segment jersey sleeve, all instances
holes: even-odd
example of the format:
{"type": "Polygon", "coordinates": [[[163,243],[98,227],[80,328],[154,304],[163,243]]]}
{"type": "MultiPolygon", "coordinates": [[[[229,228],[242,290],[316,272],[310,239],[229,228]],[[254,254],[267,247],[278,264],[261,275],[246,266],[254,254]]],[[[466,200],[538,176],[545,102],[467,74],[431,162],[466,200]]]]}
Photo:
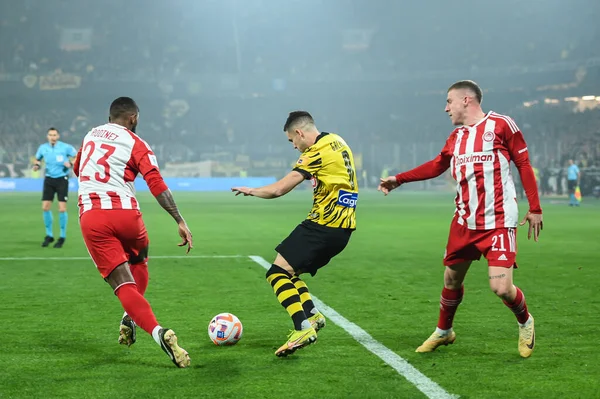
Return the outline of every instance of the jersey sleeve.
{"type": "Polygon", "coordinates": [[[83,145],[82,145],[77,152],[77,154],[76,154],[73,166],[73,171],[75,175],[75,176],[79,177],[79,171],[81,159],[82,149],[83,151],[83,145]]]}
{"type": "Polygon", "coordinates": [[[303,175],[306,180],[311,179],[313,175],[317,173],[321,168],[323,163],[322,158],[320,152],[314,151],[309,150],[301,155],[295,165],[293,170],[298,172],[303,175]]]}
{"type": "Polygon", "coordinates": [[[505,140],[510,157],[514,163],[519,173],[524,191],[528,199],[531,213],[542,213],[540,204],[538,191],[535,174],[531,165],[528,153],[528,148],[522,133],[516,124],[512,119],[508,119],[503,130],[505,140]]]}
{"type": "Polygon", "coordinates": [[[43,157],[42,149],[43,147],[44,146],[40,145],[37,150],[35,155],[35,159],[38,161],[41,161],[43,157]]]}
{"type": "Polygon", "coordinates": [[[72,145],[68,145],[67,150],[67,156],[73,158],[71,157],[75,157],[77,155],[77,151],[72,145]]]}
{"type": "Polygon", "coordinates": [[[396,177],[396,181],[400,184],[431,179],[437,177],[447,170],[450,166],[451,160],[453,155],[450,142],[452,138],[448,138],[444,146],[438,155],[434,159],[423,164],[409,171],[397,174],[396,177]]]}
{"type": "Polygon", "coordinates": [[[133,147],[130,162],[131,166],[142,175],[153,195],[156,196],[167,190],[168,188],[164,181],[160,173],[157,160],[154,153],[146,142],[137,138],[133,147]]]}

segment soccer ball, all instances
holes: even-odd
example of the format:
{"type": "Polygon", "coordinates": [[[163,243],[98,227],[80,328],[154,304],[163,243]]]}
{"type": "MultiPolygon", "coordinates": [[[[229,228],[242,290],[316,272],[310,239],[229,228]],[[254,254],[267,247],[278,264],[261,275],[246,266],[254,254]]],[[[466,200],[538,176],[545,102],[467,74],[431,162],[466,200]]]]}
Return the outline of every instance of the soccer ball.
{"type": "Polygon", "coordinates": [[[208,326],[208,334],[213,343],[219,346],[230,345],[234,345],[241,339],[243,331],[242,323],[240,321],[236,316],[230,313],[220,313],[211,320],[208,326]]]}

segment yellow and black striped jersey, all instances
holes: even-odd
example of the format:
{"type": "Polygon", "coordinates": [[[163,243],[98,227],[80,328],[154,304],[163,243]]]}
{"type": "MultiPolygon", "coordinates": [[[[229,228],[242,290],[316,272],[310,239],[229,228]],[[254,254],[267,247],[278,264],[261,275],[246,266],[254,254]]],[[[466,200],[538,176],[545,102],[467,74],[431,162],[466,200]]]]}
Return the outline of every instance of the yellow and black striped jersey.
{"type": "Polygon", "coordinates": [[[339,228],[356,229],[355,211],[358,199],[358,187],[353,155],[351,150],[343,139],[337,134],[323,132],[317,138],[316,142],[302,153],[294,168],[306,178],[311,180],[313,185],[313,206],[307,218],[309,220],[324,226],[339,228]]]}

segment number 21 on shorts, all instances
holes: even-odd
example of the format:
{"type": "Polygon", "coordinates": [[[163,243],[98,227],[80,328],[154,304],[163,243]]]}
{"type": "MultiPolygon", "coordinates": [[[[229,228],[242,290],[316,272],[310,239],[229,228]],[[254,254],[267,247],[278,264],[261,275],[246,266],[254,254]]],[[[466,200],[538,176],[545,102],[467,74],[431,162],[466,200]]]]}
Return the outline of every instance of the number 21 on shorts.
{"type": "Polygon", "coordinates": [[[513,253],[516,252],[516,237],[514,228],[509,228],[499,234],[493,235],[491,239],[491,251],[497,251],[504,252],[508,251],[513,253]]]}

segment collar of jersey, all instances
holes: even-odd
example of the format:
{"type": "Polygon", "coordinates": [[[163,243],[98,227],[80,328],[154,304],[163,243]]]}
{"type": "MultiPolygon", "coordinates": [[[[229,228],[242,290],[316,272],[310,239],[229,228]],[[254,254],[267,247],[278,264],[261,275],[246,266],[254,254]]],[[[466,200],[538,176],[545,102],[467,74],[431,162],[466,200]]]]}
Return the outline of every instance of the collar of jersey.
{"type": "Polygon", "coordinates": [[[487,119],[489,118],[489,116],[494,112],[490,110],[482,119],[475,124],[473,125],[463,125],[459,128],[461,129],[466,128],[466,129],[473,128],[479,125],[487,119]]]}
{"type": "Polygon", "coordinates": [[[322,138],[329,134],[328,132],[321,132],[317,137],[314,144],[313,145],[315,144],[322,138]]]}

